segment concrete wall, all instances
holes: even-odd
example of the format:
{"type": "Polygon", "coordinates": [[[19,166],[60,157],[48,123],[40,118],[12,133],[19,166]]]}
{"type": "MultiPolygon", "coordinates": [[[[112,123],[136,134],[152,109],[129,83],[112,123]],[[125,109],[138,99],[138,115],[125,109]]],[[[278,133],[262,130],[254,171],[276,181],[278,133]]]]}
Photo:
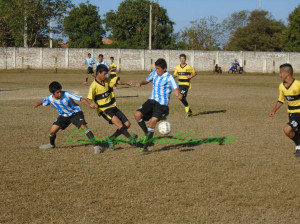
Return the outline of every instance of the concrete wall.
{"type": "Polygon", "coordinates": [[[187,63],[191,65],[198,71],[212,71],[215,62],[222,67],[223,71],[227,71],[231,66],[231,62],[237,59],[247,72],[260,72],[267,73],[278,72],[280,65],[287,62],[292,64],[296,73],[300,73],[300,53],[281,52],[244,52],[222,51],[201,51],[187,50],[183,51],[173,50],[153,50],[115,49],[108,49],[68,48],[64,49],[58,48],[0,48],[0,69],[30,68],[37,69],[53,69],[57,67],[59,69],[87,69],[84,63],[87,53],[91,53],[93,58],[98,62],[98,55],[103,53],[105,62],[110,62],[109,57],[113,56],[119,69],[126,71],[139,70],[145,70],[150,71],[154,66],[154,62],[159,58],[163,58],[167,61],[169,70],[173,71],[175,67],[179,62],[178,56],[183,53],[187,55],[187,63]]]}

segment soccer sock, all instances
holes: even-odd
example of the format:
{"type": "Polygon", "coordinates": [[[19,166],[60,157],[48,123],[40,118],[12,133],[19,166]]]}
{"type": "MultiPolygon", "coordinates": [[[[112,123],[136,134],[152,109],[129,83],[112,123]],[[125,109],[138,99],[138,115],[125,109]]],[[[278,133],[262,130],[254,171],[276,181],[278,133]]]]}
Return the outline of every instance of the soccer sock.
{"type": "Polygon", "coordinates": [[[88,78],[86,78],[86,82],[88,82],[88,78]]]}
{"type": "Polygon", "coordinates": [[[55,144],[56,134],[54,135],[49,135],[50,139],[50,144],[55,146],[55,144]]]}
{"type": "Polygon", "coordinates": [[[146,149],[150,143],[151,139],[153,138],[154,132],[154,128],[148,128],[148,132],[146,138],[146,140],[144,144],[143,148],[146,149]]]}
{"type": "Polygon", "coordinates": [[[185,97],[183,97],[181,101],[184,105],[185,107],[189,106],[187,101],[185,97]]]}
{"type": "Polygon", "coordinates": [[[115,139],[120,135],[123,133],[118,129],[117,129],[113,135],[108,138],[111,139],[115,139]]]}
{"type": "Polygon", "coordinates": [[[93,134],[91,130],[90,132],[90,129],[87,129],[85,132],[86,135],[90,140],[95,147],[97,144],[97,143],[93,134]]]}
{"type": "Polygon", "coordinates": [[[147,127],[143,119],[141,119],[138,121],[138,125],[141,127],[145,134],[146,135],[148,131],[147,127]]]}
{"type": "Polygon", "coordinates": [[[128,138],[132,138],[132,137],[124,126],[120,129],[119,128],[120,134],[121,132],[124,136],[128,138]]]}
{"type": "Polygon", "coordinates": [[[291,139],[293,140],[296,145],[296,146],[300,145],[300,141],[298,136],[295,134],[296,135],[292,138],[291,139]]]}

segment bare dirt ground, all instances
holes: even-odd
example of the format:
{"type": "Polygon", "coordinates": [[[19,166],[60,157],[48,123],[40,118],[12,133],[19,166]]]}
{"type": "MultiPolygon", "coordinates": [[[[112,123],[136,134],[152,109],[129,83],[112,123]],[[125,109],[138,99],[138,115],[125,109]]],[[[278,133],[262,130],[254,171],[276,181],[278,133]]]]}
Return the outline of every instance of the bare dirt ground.
{"type": "MultiPolygon", "coordinates": [[[[123,143],[118,144],[115,151],[108,150],[101,154],[93,154],[92,145],[87,143],[68,143],[67,140],[76,140],[78,136],[67,137],[76,130],[74,125],[58,133],[56,141],[57,148],[49,150],[38,150],[39,145],[49,143],[48,130],[58,114],[52,107],[33,108],[33,103],[42,99],[49,94],[48,87],[49,83],[55,80],[62,84],[63,88],[86,98],[89,88],[81,84],[84,80],[84,71],[60,71],[56,73],[41,70],[7,71],[1,70],[0,75],[1,155],[1,195],[0,200],[1,210],[0,223],[290,223],[300,223],[300,160],[294,157],[295,144],[284,135],[282,129],[288,118],[285,105],[279,110],[274,119],[269,119],[268,115],[277,101],[280,80],[277,74],[241,74],[243,75],[200,73],[192,82],[192,88],[189,92],[188,99],[195,116],[191,118],[185,118],[184,106],[172,95],[168,119],[172,124],[172,132],[168,137],[174,136],[178,131],[182,130],[180,137],[187,133],[187,137],[205,139],[211,137],[235,137],[234,141],[221,144],[215,142],[198,144],[170,143],[159,142],[150,148],[151,153],[144,155],[140,154],[138,149],[123,143]]],[[[117,97],[117,104],[132,123],[129,132],[133,134],[142,133],[133,117],[134,112],[151,95],[151,84],[140,89],[133,87],[120,86],[115,92],[117,97]]],[[[95,111],[80,103],[90,129],[100,138],[111,135],[116,129],[102,118],[98,118],[95,111]]],[[[148,72],[121,72],[120,77],[124,80],[132,80],[136,82],[146,78],[148,72]]],[[[164,137],[156,131],[155,136],[164,137]]]]}

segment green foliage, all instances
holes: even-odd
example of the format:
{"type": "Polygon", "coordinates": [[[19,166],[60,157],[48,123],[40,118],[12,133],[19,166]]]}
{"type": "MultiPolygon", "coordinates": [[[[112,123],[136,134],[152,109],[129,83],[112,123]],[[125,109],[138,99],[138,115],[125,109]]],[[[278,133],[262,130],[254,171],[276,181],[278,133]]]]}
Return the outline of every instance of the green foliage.
{"type": "Polygon", "coordinates": [[[281,51],[281,45],[282,33],[285,28],[284,24],[273,19],[271,15],[267,11],[259,10],[253,10],[249,18],[249,23],[245,27],[241,27],[237,29],[233,34],[232,38],[231,38],[228,46],[228,50],[238,50],[251,51],[255,50],[262,51],[281,51]]]}
{"type": "MultiPolygon", "coordinates": [[[[106,17],[104,21],[106,25],[106,30],[110,32],[110,37],[114,42],[113,46],[120,48],[135,48],[144,49],[148,48],[149,44],[149,15],[150,5],[149,1],[145,0],[124,0],[119,6],[117,11],[111,11],[106,13],[106,17]]],[[[171,21],[167,15],[167,11],[156,3],[152,3],[152,49],[162,49],[172,44],[172,40],[173,26],[174,22],[171,21]]]]}
{"type": "Polygon", "coordinates": [[[98,8],[88,2],[84,3],[86,4],[82,3],[77,7],[73,8],[69,13],[69,15],[64,19],[64,23],[65,33],[68,34],[70,47],[77,48],[98,48],[103,46],[102,41],[103,36],[105,33],[103,28],[102,28],[100,16],[98,13],[98,8]]]}
{"type": "Polygon", "coordinates": [[[300,4],[289,16],[288,21],[289,19],[289,24],[287,28],[284,33],[282,43],[283,43],[283,47],[285,51],[300,52],[300,4]]]}
{"type": "Polygon", "coordinates": [[[51,18],[57,18],[57,26],[53,28],[53,32],[59,32],[61,27],[60,25],[65,13],[72,5],[70,0],[9,0],[11,1],[4,0],[0,0],[0,30],[1,28],[0,37],[0,46],[7,47],[14,47],[12,46],[20,47],[24,46],[24,38],[27,39],[27,43],[29,47],[44,46],[45,42],[49,42],[49,27],[48,25],[51,18]]]}

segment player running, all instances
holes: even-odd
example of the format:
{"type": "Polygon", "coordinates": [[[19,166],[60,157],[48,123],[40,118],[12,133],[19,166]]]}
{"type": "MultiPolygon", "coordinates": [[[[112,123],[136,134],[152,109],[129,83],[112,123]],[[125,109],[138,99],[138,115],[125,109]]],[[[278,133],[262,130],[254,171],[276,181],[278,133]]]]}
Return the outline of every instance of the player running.
{"type": "MultiPolygon", "coordinates": [[[[110,57],[111,63],[110,65],[109,65],[111,69],[110,72],[110,78],[113,78],[117,76],[117,72],[116,74],[117,70],[117,66],[115,62],[114,61],[114,57],[110,57]]],[[[118,88],[116,84],[114,87],[114,89],[117,89],[118,88]]]]}
{"type": "Polygon", "coordinates": [[[62,87],[60,83],[55,81],[49,84],[49,90],[52,94],[48,95],[43,101],[35,102],[34,107],[36,108],[42,105],[46,106],[50,105],[56,109],[59,114],[59,116],[54,122],[51,128],[49,133],[50,139],[50,144],[42,145],[38,148],[43,149],[55,148],[55,144],[56,134],[60,129],[64,130],[66,128],[72,123],[78,128],[85,130],[85,134],[90,140],[94,146],[95,153],[98,153],[104,151],[104,148],[100,148],[99,144],[95,140],[93,133],[88,129],[87,124],[84,118],[84,115],[79,105],[74,102],[74,100],[80,101],[90,107],[90,103],[86,99],[71,93],[67,91],[62,91],[62,87]]]}
{"type": "Polygon", "coordinates": [[[279,86],[279,96],[278,101],[275,106],[273,110],[268,114],[271,119],[275,114],[277,110],[281,107],[283,103],[287,100],[289,117],[289,122],[285,125],[283,130],[286,135],[296,144],[295,151],[295,156],[300,158],[300,142],[299,138],[300,136],[300,81],[295,79],[293,76],[293,70],[292,65],[287,63],[280,66],[280,71],[279,76],[283,82],[279,86]]]}
{"type": "Polygon", "coordinates": [[[86,58],[85,63],[86,65],[87,63],[88,67],[86,75],[86,81],[82,83],[85,85],[87,85],[88,81],[88,74],[94,75],[93,74],[93,64],[95,64],[95,61],[92,57],[91,59],[91,55],[92,54],[88,53],[88,57],[86,58]]]}
{"type": "Polygon", "coordinates": [[[184,54],[180,54],[179,59],[180,57],[180,64],[176,65],[174,75],[173,73],[174,78],[178,77],[179,83],[179,88],[180,92],[183,96],[182,100],[181,101],[185,107],[186,115],[187,117],[191,117],[192,115],[192,111],[186,99],[187,95],[189,89],[191,89],[191,85],[190,80],[196,76],[196,73],[193,67],[192,67],[186,63],[186,55],[184,54]]]}
{"type": "Polygon", "coordinates": [[[136,84],[136,87],[140,88],[143,85],[153,82],[153,86],[152,93],[150,97],[142,106],[138,108],[134,115],[136,120],[146,135],[146,139],[143,146],[140,150],[140,152],[149,152],[148,147],[150,142],[153,137],[156,124],[161,120],[165,120],[169,113],[169,109],[168,105],[170,100],[170,96],[173,88],[175,90],[175,94],[180,101],[183,97],[178,88],[178,86],[174,78],[171,74],[167,72],[167,62],[163,59],[158,59],[155,63],[155,70],[149,74],[149,76],[144,80],[136,84]],[[148,129],[145,123],[145,121],[149,121],[148,129]]]}

